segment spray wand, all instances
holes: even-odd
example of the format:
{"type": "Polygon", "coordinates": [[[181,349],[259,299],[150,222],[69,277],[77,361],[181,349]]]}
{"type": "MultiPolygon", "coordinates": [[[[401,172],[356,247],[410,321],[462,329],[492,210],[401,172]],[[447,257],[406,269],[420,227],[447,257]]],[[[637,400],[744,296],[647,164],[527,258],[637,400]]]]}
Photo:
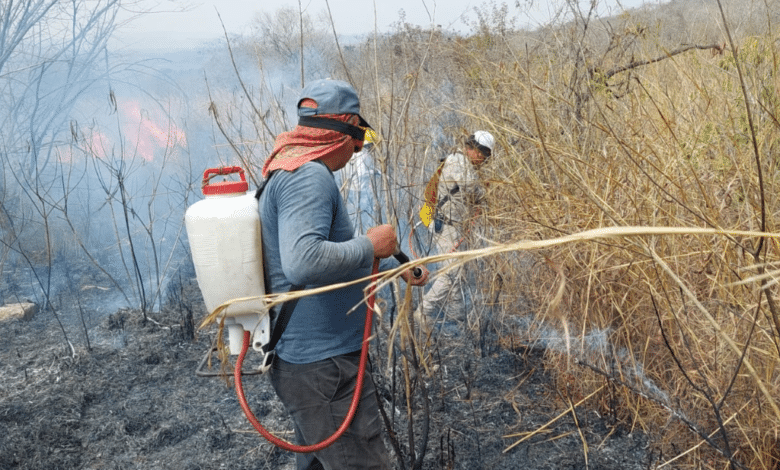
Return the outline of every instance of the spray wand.
{"type": "MultiPolygon", "coordinates": [[[[403,252],[397,248],[395,253],[393,255],[397,261],[399,261],[402,265],[410,262],[409,257],[403,252]]],[[[412,273],[415,278],[420,278],[423,274],[422,270],[419,266],[413,267],[412,273]]]]}

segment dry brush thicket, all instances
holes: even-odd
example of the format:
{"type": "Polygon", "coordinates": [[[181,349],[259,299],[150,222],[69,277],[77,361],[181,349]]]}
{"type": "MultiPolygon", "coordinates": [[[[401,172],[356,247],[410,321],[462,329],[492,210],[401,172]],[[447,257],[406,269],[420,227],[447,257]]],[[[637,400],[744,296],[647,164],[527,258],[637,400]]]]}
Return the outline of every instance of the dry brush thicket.
{"type": "MultiPolygon", "coordinates": [[[[674,51],[675,45],[661,44],[651,28],[634,24],[613,39],[633,41],[631,54],[598,56],[582,41],[550,43],[536,52],[506,43],[502,59],[477,61],[473,53],[472,113],[502,138],[504,153],[495,161],[488,223],[498,232],[528,239],[546,239],[608,226],[689,227],[776,232],[773,220],[777,212],[778,78],[777,33],[733,37],[738,52],[693,49],[607,77],[604,71],[658,57],[659,50],[674,51]],[[741,64],[747,99],[741,86],[737,65],[741,64]]],[[[534,253],[545,266],[537,274],[549,288],[542,293],[528,285],[504,286],[537,297],[540,324],[551,324],[571,335],[570,343],[549,354],[550,364],[559,370],[560,387],[581,398],[606,385],[593,404],[622,421],[655,434],[661,460],[704,468],[724,468],[730,460],[733,468],[777,468],[779,455],[780,403],[780,340],[774,271],[778,263],[777,239],[769,238],[685,234],[610,238],[571,243],[534,253]],[[605,332],[607,344],[598,343],[593,332],[605,332]]]]}
{"type": "MultiPolygon", "coordinates": [[[[479,219],[481,242],[487,246],[521,240],[545,240],[604,227],[675,227],[775,233],[774,217],[780,209],[777,193],[780,175],[775,155],[780,143],[778,38],[771,14],[758,14],[748,28],[741,17],[731,45],[716,3],[709,4],[712,14],[707,23],[684,23],[685,38],[640,11],[607,21],[582,16],[565,27],[529,34],[492,34],[487,30],[463,39],[402,25],[396,34],[377,43],[370,39],[356,51],[363,60],[349,68],[352,81],[360,89],[367,115],[384,139],[377,153],[401,191],[392,216],[413,222],[425,176],[448,147],[475,128],[485,128],[499,137],[500,149],[484,173],[489,183],[489,200],[479,219]]],[[[530,264],[505,254],[484,257],[480,281],[506,325],[524,297],[535,305],[534,326],[511,341],[548,342],[551,330],[562,335],[548,350],[548,365],[556,370],[562,393],[574,403],[600,389],[588,403],[617,421],[653,434],[659,462],[678,468],[776,468],[780,459],[780,317],[777,286],[778,246],[776,237],[683,233],[588,238],[528,252],[530,264]]],[[[737,10],[726,7],[726,20],[737,10]]]]}
{"type": "MultiPolygon", "coordinates": [[[[775,155],[780,144],[780,90],[776,2],[678,2],[602,20],[585,11],[573,11],[569,24],[528,32],[512,32],[505,12],[494,3],[481,7],[474,33],[465,37],[417,28],[401,22],[393,34],[342,48],[338,55],[322,50],[319,55],[330,57],[321,73],[351,81],[360,92],[363,112],[383,139],[373,154],[384,177],[374,190],[388,209],[376,212],[376,221],[414,225],[426,177],[441,158],[477,127],[493,132],[501,143],[483,175],[488,183],[488,199],[475,225],[473,246],[494,248],[523,240],[542,241],[607,227],[639,227],[634,235],[601,236],[596,232],[566,242],[506,253],[475,252],[482,301],[494,317],[474,322],[495,327],[504,345],[544,344],[548,366],[557,373],[562,408],[584,401],[618,423],[648,432],[654,439],[653,451],[661,468],[777,468],[780,458],[780,315],[776,282],[780,263],[774,218],[780,209],[777,193],[780,175],[775,155]],[[679,233],[652,233],[655,227],[682,227],[679,233]],[[535,313],[533,320],[515,317],[526,314],[529,301],[535,313]],[[703,227],[720,233],[694,233],[703,227]],[[764,238],[743,232],[768,232],[764,238]]],[[[238,154],[254,174],[262,163],[250,146],[269,148],[280,120],[278,101],[269,92],[258,104],[226,106],[234,116],[250,115],[257,137],[237,132],[239,119],[225,117],[223,135],[234,140],[238,154]]],[[[272,69],[262,61],[264,44],[253,45],[263,76],[272,69]]],[[[212,103],[213,117],[226,116],[223,104],[212,103]]]]}

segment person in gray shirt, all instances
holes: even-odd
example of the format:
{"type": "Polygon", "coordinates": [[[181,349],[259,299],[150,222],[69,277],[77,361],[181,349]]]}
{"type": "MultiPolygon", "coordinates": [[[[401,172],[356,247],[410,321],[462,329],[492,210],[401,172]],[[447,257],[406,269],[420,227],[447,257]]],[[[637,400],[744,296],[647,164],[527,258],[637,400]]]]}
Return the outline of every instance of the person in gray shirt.
{"type": "MultiPolygon", "coordinates": [[[[358,97],[351,85],[342,81],[326,79],[312,82],[303,89],[298,104],[299,123],[296,128],[277,137],[273,151],[264,164],[263,176],[267,181],[260,197],[263,253],[267,293],[287,292],[293,286],[302,286],[307,289],[359,279],[370,275],[375,258],[388,258],[395,252],[397,243],[395,229],[388,224],[370,228],[365,235],[356,236],[333,174],[345,166],[355,152],[362,148],[365,128],[370,127],[361,116],[358,97]]],[[[296,438],[300,445],[314,445],[330,437],[341,424],[348,411],[356,383],[365,317],[364,282],[329,292],[303,297],[296,304],[287,326],[276,347],[276,355],[270,376],[273,387],[293,419],[296,438]]],[[[388,455],[381,436],[382,428],[372,380],[367,372],[357,413],[345,434],[329,447],[310,454],[296,454],[297,469],[389,469],[388,455]]],[[[423,274],[416,279],[408,269],[401,277],[408,283],[421,286],[427,282],[428,271],[423,268],[423,274]]]]}

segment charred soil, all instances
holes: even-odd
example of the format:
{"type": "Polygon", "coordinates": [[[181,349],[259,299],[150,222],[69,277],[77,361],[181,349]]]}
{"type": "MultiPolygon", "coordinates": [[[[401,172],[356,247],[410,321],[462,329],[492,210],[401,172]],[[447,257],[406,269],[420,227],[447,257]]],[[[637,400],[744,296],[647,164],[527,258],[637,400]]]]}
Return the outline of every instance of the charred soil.
{"type": "MultiPolygon", "coordinates": [[[[119,310],[89,330],[90,346],[70,347],[52,313],[41,312],[30,322],[14,321],[0,324],[1,343],[0,352],[0,469],[294,469],[294,456],[267,443],[251,426],[242,411],[233,388],[224,378],[198,376],[196,370],[213,345],[215,331],[193,331],[193,323],[206,313],[201,309],[165,308],[145,319],[140,311],[119,310]]],[[[412,412],[408,414],[401,360],[396,361],[394,376],[386,372],[386,350],[372,350],[376,379],[387,421],[394,428],[395,444],[388,438],[387,444],[397,468],[446,469],[504,468],[509,469],[647,469],[653,464],[646,436],[613,423],[595,411],[577,407],[576,421],[556,387],[557,380],[543,367],[542,351],[518,347],[501,347],[495,334],[485,335],[479,340],[451,329],[436,336],[427,376],[411,373],[410,389],[412,412]],[[540,432],[514,446],[523,437],[563,414],[540,432]]],[[[292,426],[266,378],[247,374],[242,383],[255,415],[269,430],[289,440],[292,426]]],[[[216,357],[212,366],[200,370],[219,371],[216,357]]],[[[79,337],[75,326],[68,338],[79,337]]]]}

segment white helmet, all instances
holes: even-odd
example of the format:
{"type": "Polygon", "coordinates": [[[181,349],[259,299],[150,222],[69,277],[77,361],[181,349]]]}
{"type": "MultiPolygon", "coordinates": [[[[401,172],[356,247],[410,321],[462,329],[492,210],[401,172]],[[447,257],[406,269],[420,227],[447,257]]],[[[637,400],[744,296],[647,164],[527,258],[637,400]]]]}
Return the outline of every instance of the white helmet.
{"type": "Polygon", "coordinates": [[[482,130],[474,132],[474,138],[477,143],[488,148],[492,151],[494,147],[495,143],[495,139],[493,135],[486,131],[480,131],[482,130]]]}
{"type": "Polygon", "coordinates": [[[483,153],[487,156],[491,155],[494,148],[495,143],[495,139],[493,135],[486,131],[479,130],[469,137],[467,143],[479,149],[483,153]]]}

